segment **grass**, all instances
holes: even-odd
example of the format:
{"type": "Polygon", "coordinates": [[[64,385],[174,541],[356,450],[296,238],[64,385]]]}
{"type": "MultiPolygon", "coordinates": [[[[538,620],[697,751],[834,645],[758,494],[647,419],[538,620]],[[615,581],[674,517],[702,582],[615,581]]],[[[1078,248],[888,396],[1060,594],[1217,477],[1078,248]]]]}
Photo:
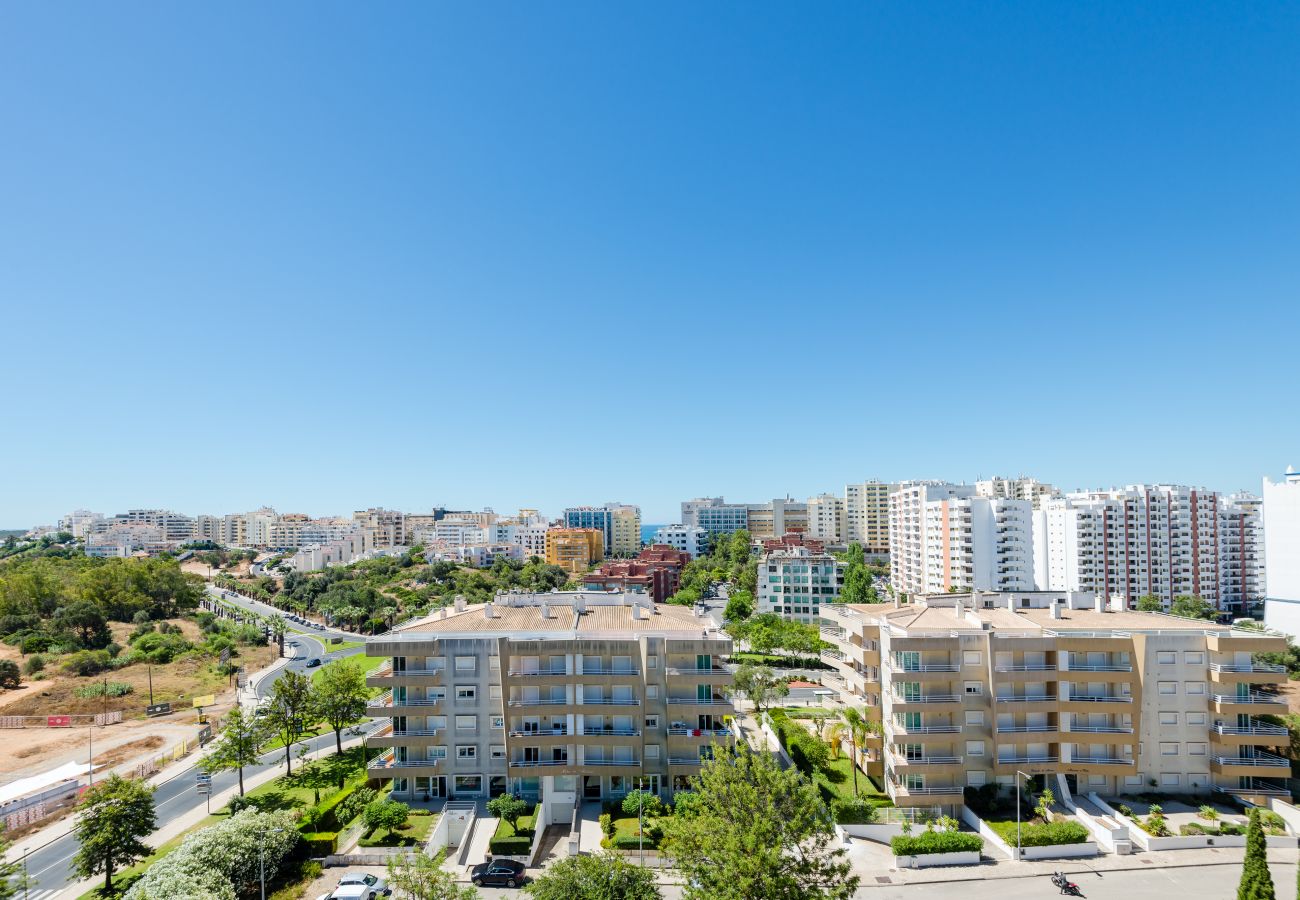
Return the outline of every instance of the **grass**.
{"type": "MultiPolygon", "coordinates": [[[[345,660],[333,660],[314,670],[311,675],[311,682],[314,686],[318,685],[326,670],[330,667],[346,661],[351,662],[354,658],[350,657],[345,660]]],[[[361,658],[362,671],[367,675],[376,670],[386,662],[386,658],[381,657],[377,658],[361,658]]],[[[371,696],[376,696],[383,692],[383,688],[371,688],[371,696]]]]}
{"type": "Polygon", "coordinates": [[[736,663],[747,663],[766,666],[776,669],[792,668],[811,669],[827,669],[831,668],[817,657],[806,657],[767,653],[767,654],[749,651],[734,652],[730,657],[730,661],[736,663]]]}
{"type": "MultiPolygon", "coordinates": [[[[347,787],[366,782],[366,771],[362,758],[363,748],[355,747],[344,751],[343,756],[331,755],[296,768],[292,776],[281,776],[247,792],[246,797],[256,800],[258,807],[264,811],[287,810],[310,807],[317,802],[317,792],[322,800],[337,793],[340,776],[347,787]]],[[[224,808],[209,818],[215,823],[229,814],[224,808]]]]}
{"type": "MultiPolygon", "coordinates": [[[[826,766],[815,771],[813,780],[825,802],[829,804],[833,799],[852,799],[854,795],[852,764],[846,753],[837,759],[832,758],[826,766]]],[[[871,802],[878,807],[892,806],[893,802],[874,781],[859,769],[857,777],[858,789],[858,796],[871,802]]]]}
{"type": "Polygon", "coordinates": [[[427,840],[432,826],[437,817],[429,814],[416,814],[417,812],[428,813],[424,810],[412,810],[412,814],[406,823],[395,831],[371,832],[362,837],[359,842],[360,846],[373,847],[422,846],[427,840]]]}
{"type": "MultiPolygon", "coordinates": [[[[601,846],[607,849],[614,847],[620,838],[625,842],[621,845],[625,850],[629,844],[636,841],[640,832],[638,828],[638,817],[634,814],[629,815],[620,810],[613,820],[615,831],[613,839],[607,837],[602,839],[601,846]]],[[[644,836],[644,845],[646,849],[654,849],[658,847],[658,843],[648,832],[644,836]]],[[[654,820],[646,817],[646,825],[650,826],[654,820]]]]}
{"type": "Polygon", "coordinates": [[[326,651],[331,653],[339,651],[365,647],[365,641],[357,641],[341,640],[335,643],[333,639],[326,638],[326,651]]]}
{"type": "Polygon", "coordinates": [[[513,827],[504,819],[500,819],[493,839],[500,839],[518,836],[532,838],[535,833],[536,813],[535,808],[533,812],[520,817],[517,822],[517,827],[513,827]]]}

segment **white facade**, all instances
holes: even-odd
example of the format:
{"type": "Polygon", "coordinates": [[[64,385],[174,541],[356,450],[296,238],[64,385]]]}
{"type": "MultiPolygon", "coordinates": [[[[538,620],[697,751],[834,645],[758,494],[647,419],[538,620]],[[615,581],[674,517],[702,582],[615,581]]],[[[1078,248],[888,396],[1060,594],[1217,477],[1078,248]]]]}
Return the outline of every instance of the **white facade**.
{"type": "Polygon", "coordinates": [[[829,543],[845,543],[847,538],[846,507],[845,499],[829,493],[825,493],[811,498],[807,502],[807,512],[808,534],[829,543]]]}
{"type": "Polygon", "coordinates": [[[879,556],[889,553],[889,495],[898,486],[877,481],[868,481],[863,483],[847,484],[845,490],[845,542],[860,544],[869,556],[879,556]]]}
{"type": "Polygon", "coordinates": [[[479,568],[491,567],[499,558],[523,562],[525,557],[523,548],[517,544],[505,544],[484,544],[435,547],[427,551],[426,557],[429,562],[448,561],[479,568]]]}
{"type": "Polygon", "coordinates": [[[757,613],[774,613],[785,618],[805,623],[819,622],[822,605],[830,605],[838,597],[843,584],[844,566],[831,554],[813,553],[801,546],[765,554],[759,561],[757,577],[757,613]]]}
{"type": "Polygon", "coordinates": [[[707,552],[709,543],[709,535],[705,529],[695,526],[675,524],[662,527],[656,531],[652,543],[657,544],[666,544],[680,551],[690,553],[693,558],[697,558],[707,552]]]}
{"type": "Polygon", "coordinates": [[[68,532],[78,539],[84,539],[96,523],[104,519],[102,514],[82,509],[78,509],[62,517],[58,523],[58,530],[68,532]]]}
{"type": "Polygon", "coordinates": [[[712,534],[729,534],[736,531],[749,528],[749,506],[745,504],[728,504],[720,497],[714,498],[698,498],[681,503],[681,524],[699,527],[712,534]]]}
{"type": "Polygon", "coordinates": [[[1244,604],[1256,602],[1261,594],[1262,544],[1259,519],[1251,504],[1240,505],[1204,489],[1172,485],[1132,485],[1120,490],[1072,493],[1063,498],[1044,500],[1035,515],[1034,536],[1035,580],[1039,589],[1085,591],[1123,595],[1132,607],[1140,596],[1155,595],[1168,607],[1178,595],[1197,595],[1224,609],[1242,609],[1244,604]]]}
{"type": "Polygon", "coordinates": [[[1019,591],[1033,590],[1034,584],[1032,526],[1032,505],[1029,501],[980,497],[931,499],[925,503],[924,526],[926,545],[923,590],[929,592],[956,590],[1019,591]]]}
{"type": "Polygon", "coordinates": [[[1051,485],[1040,482],[1033,478],[1022,476],[1012,479],[996,477],[989,479],[976,481],[975,485],[977,494],[984,497],[1023,500],[1030,501],[1037,509],[1043,499],[1059,496],[1060,492],[1051,485]]]}
{"type": "Polygon", "coordinates": [[[1283,480],[1275,483],[1266,478],[1263,482],[1264,550],[1266,564],[1266,599],[1265,624],[1294,638],[1300,635],[1300,474],[1289,466],[1283,480]]]}
{"type": "Polygon", "coordinates": [[[128,557],[141,552],[151,554],[159,553],[174,546],[174,542],[167,541],[163,530],[160,526],[134,522],[125,522],[115,524],[105,529],[87,535],[84,553],[88,556],[97,557],[128,557]]]}
{"type": "Polygon", "coordinates": [[[896,592],[909,594],[927,592],[926,581],[928,542],[936,536],[928,535],[926,528],[926,508],[930,502],[968,498],[975,495],[975,487],[935,481],[902,482],[895,491],[889,495],[889,537],[891,572],[891,584],[896,592]]]}

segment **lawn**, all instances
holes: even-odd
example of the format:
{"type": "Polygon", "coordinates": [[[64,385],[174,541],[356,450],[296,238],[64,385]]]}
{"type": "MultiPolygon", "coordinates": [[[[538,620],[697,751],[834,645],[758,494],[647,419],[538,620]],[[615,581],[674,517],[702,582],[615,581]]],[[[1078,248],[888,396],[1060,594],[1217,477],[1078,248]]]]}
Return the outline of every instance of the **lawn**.
{"type": "MultiPolygon", "coordinates": [[[[369,674],[376,670],[386,662],[386,658],[349,657],[344,660],[333,660],[318,668],[312,672],[311,679],[313,686],[318,685],[326,670],[345,661],[351,662],[358,661],[364,673],[369,674]]],[[[384,690],[381,688],[371,688],[371,696],[376,696],[384,690]]]]}
{"type": "Polygon", "coordinates": [[[407,822],[394,832],[371,832],[362,837],[359,842],[360,846],[373,847],[421,846],[427,841],[431,828],[438,817],[430,814],[428,810],[413,810],[407,822]]]}
{"type": "MultiPolygon", "coordinates": [[[[638,818],[636,814],[629,815],[619,810],[613,820],[615,832],[613,838],[602,838],[601,847],[626,850],[637,849],[642,841],[638,840],[641,833],[638,829],[638,818]]],[[[655,829],[655,824],[661,820],[646,817],[645,822],[646,827],[643,841],[645,849],[655,849],[658,845],[657,835],[661,833],[662,828],[655,829]]]]}
{"type": "Polygon", "coordinates": [[[790,656],[782,654],[768,654],[745,651],[733,653],[730,657],[730,662],[767,666],[775,669],[780,668],[828,669],[831,668],[817,657],[790,656]]]}
{"type": "Polygon", "coordinates": [[[528,813],[517,819],[517,827],[513,827],[504,819],[499,820],[497,828],[490,842],[492,852],[500,855],[519,856],[525,855],[529,852],[535,834],[536,818],[536,807],[532,806],[528,813]]]}
{"type": "MultiPolygon", "coordinates": [[[[258,807],[264,811],[306,808],[325,798],[337,793],[340,777],[344,782],[344,787],[365,783],[366,771],[362,756],[363,748],[355,747],[344,751],[342,756],[331,755],[304,765],[300,764],[291,777],[282,776],[247,792],[246,797],[255,800],[258,807]]],[[[214,821],[229,814],[223,809],[211,817],[214,821]]]]}
{"type": "MultiPolygon", "coordinates": [[[[835,799],[852,799],[854,795],[852,765],[847,754],[842,754],[838,759],[832,758],[825,767],[818,769],[814,774],[814,781],[824,801],[828,803],[835,799]]],[[[878,807],[892,806],[893,802],[880,788],[875,782],[859,769],[857,776],[858,795],[878,807]]]]}

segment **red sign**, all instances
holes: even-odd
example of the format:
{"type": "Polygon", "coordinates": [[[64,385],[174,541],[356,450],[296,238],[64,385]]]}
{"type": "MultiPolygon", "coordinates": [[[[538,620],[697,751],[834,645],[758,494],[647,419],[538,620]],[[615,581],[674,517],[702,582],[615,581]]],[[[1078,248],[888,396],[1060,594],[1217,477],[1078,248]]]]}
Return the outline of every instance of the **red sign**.
{"type": "Polygon", "coordinates": [[[47,717],[47,727],[71,727],[71,715],[51,715],[47,717]]]}

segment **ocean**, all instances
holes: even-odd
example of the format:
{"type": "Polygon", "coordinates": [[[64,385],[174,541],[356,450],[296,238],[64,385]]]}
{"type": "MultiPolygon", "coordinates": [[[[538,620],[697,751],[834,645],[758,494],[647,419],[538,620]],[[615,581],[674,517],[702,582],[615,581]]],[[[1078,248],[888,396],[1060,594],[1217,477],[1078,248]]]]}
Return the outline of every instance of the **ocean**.
{"type": "Polygon", "coordinates": [[[665,526],[661,524],[642,524],[641,529],[641,539],[643,544],[648,544],[653,540],[654,534],[661,528],[665,526]]]}

